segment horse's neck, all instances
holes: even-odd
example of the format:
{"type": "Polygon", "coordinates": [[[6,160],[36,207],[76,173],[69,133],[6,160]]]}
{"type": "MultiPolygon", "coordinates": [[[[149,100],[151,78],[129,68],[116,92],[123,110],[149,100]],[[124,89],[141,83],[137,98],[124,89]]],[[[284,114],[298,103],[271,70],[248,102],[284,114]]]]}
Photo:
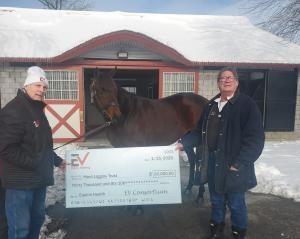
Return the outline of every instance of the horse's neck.
{"type": "Polygon", "coordinates": [[[118,88],[118,101],[120,109],[123,115],[127,115],[133,108],[135,108],[136,103],[135,105],[136,100],[138,97],[133,94],[132,94],[128,92],[122,88],[118,88]]]}

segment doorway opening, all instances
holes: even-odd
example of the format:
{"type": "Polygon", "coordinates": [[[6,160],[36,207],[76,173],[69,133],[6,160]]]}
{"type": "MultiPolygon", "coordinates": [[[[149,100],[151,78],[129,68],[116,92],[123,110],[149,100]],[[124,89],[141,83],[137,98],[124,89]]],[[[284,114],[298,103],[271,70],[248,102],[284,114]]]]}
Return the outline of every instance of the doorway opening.
{"type": "MultiPolygon", "coordinates": [[[[146,70],[124,69],[117,69],[115,74],[113,78],[117,85],[134,94],[138,96],[154,99],[157,99],[159,94],[159,70],[146,70]]],[[[91,80],[94,75],[95,68],[85,68],[84,71],[84,85],[85,107],[85,128],[86,132],[105,122],[105,120],[101,113],[97,110],[94,104],[92,103],[89,88],[91,80]]],[[[112,70],[111,69],[100,69],[104,72],[108,72],[112,70]]]]}

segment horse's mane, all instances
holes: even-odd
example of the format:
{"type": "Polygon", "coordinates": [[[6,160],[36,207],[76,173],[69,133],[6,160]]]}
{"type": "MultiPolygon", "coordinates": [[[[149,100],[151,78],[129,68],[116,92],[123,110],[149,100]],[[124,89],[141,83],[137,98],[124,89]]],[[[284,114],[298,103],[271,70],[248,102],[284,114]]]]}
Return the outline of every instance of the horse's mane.
{"type": "Polygon", "coordinates": [[[121,87],[119,86],[117,86],[117,97],[120,109],[123,115],[129,113],[132,108],[132,106],[137,100],[138,96],[137,96],[134,94],[127,91],[121,87]]]}
{"type": "Polygon", "coordinates": [[[118,96],[118,97],[124,95],[128,96],[129,97],[138,97],[134,94],[129,92],[123,88],[119,86],[117,86],[118,96]]]}
{"type": "Polygon", "coordinates": [[[140,100],[151,101],[153,102],[158,101],[163,101],[167,102],[172,101],[175,99],[173,98],[191,97],[195,97],[195,95],[198,97],[202,98],[202,99],[205,103],[207,100],[206,98],[200,95],[190,92],[181,92],[168,96],[157,99],[152,99],[145,97],[141,96],[137,96],[136,94],[128,92],[128,91],[119,86],[117,86],[118,94],[118,100],[119,104],[125,101],[126,99],[126,105],[131,104],[140,100]]]}

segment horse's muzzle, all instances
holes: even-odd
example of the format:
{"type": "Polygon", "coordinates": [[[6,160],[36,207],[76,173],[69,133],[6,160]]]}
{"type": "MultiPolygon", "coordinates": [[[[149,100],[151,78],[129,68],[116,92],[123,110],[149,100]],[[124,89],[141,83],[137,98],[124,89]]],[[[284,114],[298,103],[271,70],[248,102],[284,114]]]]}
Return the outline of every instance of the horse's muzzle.
{"type": "Polygon", "coordinates": [[[122,114],[119,108],[115,105],[112,105],[108,107],[105,111],[106,115],[112,123],[115,122],[117,122],[119,118],[120,118],[122,114]]]}

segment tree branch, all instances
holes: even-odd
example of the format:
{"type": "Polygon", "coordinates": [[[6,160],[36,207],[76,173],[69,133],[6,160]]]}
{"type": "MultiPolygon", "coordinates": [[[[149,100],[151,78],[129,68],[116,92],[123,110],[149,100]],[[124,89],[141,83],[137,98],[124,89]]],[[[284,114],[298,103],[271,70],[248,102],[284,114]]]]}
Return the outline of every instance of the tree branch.
{"type": "Polygon", "coordinates": [[[262,27],[262,28],[275,34],[285,39],[295,42],[300,41],[300,6],[300,0],[250,0],[248,7],[244,8],[250,13],[255,15],[259,17],[265,18],[257,24],[262,27]]]}
{"type": "Polygon", "coordinates": [[[91,3],[88,1],[90,0],[38,0],[38,2],[39,2],[47,8],[50,9],[63,10],[61,9],[70,10],[87,10],[91,9],[91,3]]]}

